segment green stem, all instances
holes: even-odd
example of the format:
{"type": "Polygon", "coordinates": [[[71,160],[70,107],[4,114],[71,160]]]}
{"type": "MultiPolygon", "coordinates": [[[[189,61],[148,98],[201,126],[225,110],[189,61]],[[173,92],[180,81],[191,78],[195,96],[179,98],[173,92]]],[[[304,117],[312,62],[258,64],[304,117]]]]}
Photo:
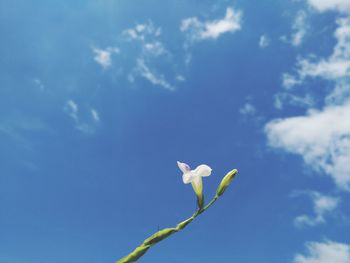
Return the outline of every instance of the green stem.
{"type": "Polygon", "coordinates": [[[209,208],[212,204],[216,202],[216,200],[220,197],[217,195],[202,209],[201,213],[202,213],[209,208]]]}
{"type": "Polygon", "coordinates": [[[116,262],[117,263],[129,263],[134,262],[136,261],[146,253],[148,249],[157,243],[173,234],[182,230],[189,224],[198,216],[208,209],[219,197],[217,194],[204,208],[198,210],[189,218],[183,221],[173,228],[166,228],[157,232],[148,238],[138,247],[132,252],[126,256],[116,262]]]}

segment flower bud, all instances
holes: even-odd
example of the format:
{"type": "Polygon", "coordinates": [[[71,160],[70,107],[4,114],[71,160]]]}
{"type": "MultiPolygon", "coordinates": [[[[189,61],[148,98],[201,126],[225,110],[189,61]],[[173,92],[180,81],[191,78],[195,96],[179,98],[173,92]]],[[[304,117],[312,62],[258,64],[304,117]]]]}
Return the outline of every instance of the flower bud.
{"type": "Polygon", "coordinates": [[[137,261],[137,260],[145,254],[150,247],[150,245],[146,245],[142,244],[142,245],[138,247],[131,253],[125,257],[117,261],[116,263],[128,263],[137,261]]]}
{"type": "Polygon", "coordinates": [[[190,223],[194,220],[194,217],[192,217],[180,223],[176,226],[176,229],[181,230],[183,229],[190,223]]]}
{"type": "Polygon", "coordinates": [[[176,228],[166,228],[157,232],[153,235],[147,239],[143,242],[144,245],[148,245],[152,246],[162,240],[166,238],[172,234],[178,231],[176,228]]]}
{"type": "Polygon", "coordinates": [[[230,184],[235,177],[238,172],[238,170],[234,169],[225,175],[225,176],[222,180],[216,192],[217,192],[217,196],[221,196],[225,191],[226,189],[230,184]]]}
{"type": "Polygon", "coordinates": [[[196,195],[197,199],[197,205],[199,210],[203,209],[204,203],[203,189],[202,178],[200,177],[196,177],[191,183],[194,191],[196,195]]]}

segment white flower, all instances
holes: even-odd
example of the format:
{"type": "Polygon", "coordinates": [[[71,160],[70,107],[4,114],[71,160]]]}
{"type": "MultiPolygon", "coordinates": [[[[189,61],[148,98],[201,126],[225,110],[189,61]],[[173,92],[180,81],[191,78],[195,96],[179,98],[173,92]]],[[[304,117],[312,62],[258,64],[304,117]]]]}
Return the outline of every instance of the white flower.
{"type": "Polygon", "coordinates": [[[194,190],[197,196],[202,196],[202,177],[206,177],[210,175],[212,170],[209,166],[204,164],[200,165],[195,169],[191,170],[190,166],[185,163],[182,163],[178,161],[177,163],[179,168],[183,173],[183,174],[182,178],[184,183],[187,184],[191,183],[194,190]]]}
{"type": "Polygon", "coordinates": [[[182,163],[178,161],[177,163],[179,168],[183,173],[183,182],[186,184],[191,183],[197,179],[203,177],[205,177],[211,175],[211,173],[212,169],[207,165],[203,164],[198,166],[196,169],[192,170],[191,170],[190,166],[185,163],[182,163]]]}

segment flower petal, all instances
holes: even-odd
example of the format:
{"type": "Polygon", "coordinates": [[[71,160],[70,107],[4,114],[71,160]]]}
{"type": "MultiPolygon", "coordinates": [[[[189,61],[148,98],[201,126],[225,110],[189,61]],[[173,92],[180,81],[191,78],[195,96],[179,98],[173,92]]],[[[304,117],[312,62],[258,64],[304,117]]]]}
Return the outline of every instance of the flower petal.
{"type": "Polygon", "coordinates": [[[185,163],[184,163],[177,161],[177,164],[179,168],[184,174],[190,172],[191,170],[189,166],[190,165],[188,165],[185,163]]]}
{"type": "Polygon", "coordinates": [[[212,169],[207,165],[203,164],[201,165],[199,165],[194,171],[197,177],[198,176],[203,177],[210,176],[211,174],[212,169]]]}
{"type": "Polygon", "coordinates": [[[188,184],[192,182],[193,180],[193,173],[189,172],[185,172],[187,173],[184,173],[182,177],[184,184],[188,184]]]}
{"type": "Polygon", "coordinates": [[[192,186],[197,196],[201,196],[203,191],[203,189],[202,178],[199,176],[194,176],[192,182],[191,181],[192,185],[192,186]]]}

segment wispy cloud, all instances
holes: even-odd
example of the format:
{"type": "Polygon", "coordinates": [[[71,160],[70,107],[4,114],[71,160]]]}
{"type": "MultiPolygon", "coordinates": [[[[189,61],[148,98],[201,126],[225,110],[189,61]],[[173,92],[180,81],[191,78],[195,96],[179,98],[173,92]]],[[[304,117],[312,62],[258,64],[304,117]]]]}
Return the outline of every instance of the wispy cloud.
{"type": "Polygon", "coordinates": [[[76,121],[78,121],[78,105],[72,100],[68,100],[66,103],[65,110],[70,117],[76,121]]]}
{"type": "Polygon", "coordinates": [[[346,0],[307,0],[310,6],[321,12],[330,11],[328,10],[338,11],[344,13],[350,13],[350,1],[346,0]]]}
{"type": "Polygon", "coordinates": [[[307,15],[305,11],[301,10],[297,12],[292,28],[293,29],[293,33],[291,37],[291,44],[294,46],[300,46],[306,34],[307,30],[307,25],[306,21],[307,15]]]}
{"type": "Polygon", "coordinates": [[[302,81],[293,75],[288,73],[283,73],[282,76],[282,86],[286,89],[288,90],[297,85],[301,84],[302,82],[302,81]]]}
{"type": "Polygon", "coordinates": [[[34,78],[33,81],[34,85],[40,90],[42,91],[46,88],[45,87],[42,81],[38,78],[34,78]]]}
{"type": "Polygon", "coordinates": [[[77,129],[85,133],[90,134],[94,133],[97,127],[96,125],[100,120],[99,114],[98,113],[96,109],[90,108],[89,110],[90,114],[90,118],[84,121],[81,120],[80,115],[80,110],[78,104],[74,101],[70,99],[66,103],[64,107],[64,110],[68,116],[70,116],[73,121],[74,121],[75,127],[77,129]]]}
{"type": "Polygon", "coordinates": [[[43,133],[48,133],[52,134],[53,130],[40,118],[16,112],[16,114],[10,114],[6,117],[3,117],[0,126],[0,133],[7,136],[17,143],[18,142],[25,147],[30,148],[31,142],[27,137],[28,132],[43,133]]]}
{"type": "Polygon", "coordinates": [[[284,108],[286,105],[290,105],[305,108],[310,108],[314,106],[315,102],[313,98],[310,94],[302,95],[297,95],[293,94],[293,88],[294,86],[302,84],[302,80],[299,79],[293,75],[288,73],[283,73],[282,76],[282,83],[283,91],[277,93],[274,97],[274,104],[275,108],[280,110],[284,108]]]}
{"type": "Polygon", "coordinates": [[[158,27],[154,26],[152,22],[148,21],[147,23],[141,24],[137,24],[135,27],[124,30],[123,33],[129,40],[134,40],[147,41],[150,36],[156,37],[160,36],[162,31],[160,27],[158,27]]]}
{"type": "MultiPolygon", "coordinates": [[[[122,34],[128,42],[136,43],[139,48],[138,51],[135,55],[135,59],[136,63],[130,71],[127,76],[130,83],[135,83],[136,79],[139,77],[146,79],[150,83],[168,90],[174,90],[175,88],[167,79],[167,78],[164,74],[160,73],[162,71],[154,65],[161,64],[163,65],[162,69],[171,67],[171,54],[160,39],[162,32],[162,28],[155,26],[150,20],[146,23],[142,24],[137,24],[135,27],[124,30],[122,34]]],[[[173,78],[175,81],[178,73],[174,72],[175,76],[173,78]]]]}
{"type": "Polygon", "coordinates": [[[346,103],[350,98],[350,82],[347,80],[343,81],[338,81],[335,86],[331,93],[329,93],[325,99],[326,106],[327,105],[342,105],[346,103]]]}
{"type": "Polygon", "coordinates": [[[162,42],[160,41],[159,37],[161,36],[162,30],[160,27],[156,27],[150,20],[146,23],[142,24],[137,24],[135,27],[124,30],[122,34],[125,37],[127,41],[134,42],[138,42],[141,47],[141,52],[140,56],[146,56],[159,57],[157,56],[165,55],[169,53],[162,42]]]}
{"type": "Polygon", "coordinates": [[[155,56],[159,56],[167,53],[168,52],[165,48],[163,44],[159,41],[152,41],[154,42],[144,43],[143,48],[145,52],[150,54],[151,55],[155,56]]]}
{"type": "MultiPolygon", "coordinates": [[[[118,46],[120,50],[115,48],[109,47],[105,49],[95,48],[93,50],[95,54],[94,60],[105,69],[113,66],[118,67],[118,74],[122,74],[131,83],[137,85],[139,79],[145,79],[151,84],[169,90],[173,90],[187,79],[184,74],[192,56],[186,47],[182,54],[175,44],[166,42],[163,34],[168,32],[155,24],[150,20],[144,23],[139,23],[131,27],[124,29],[119,36],[116,45],[109,46],[118,46]],[[119,61],[112,61],[112,54],[120,52],[119,61]],[[176,57],[173,52],[174,48],[176,51],[176,57]]],[[[218,39],[222,34],[235,32],[241,28],[241,12],[228,6],[225,16],[219,19],[209,20],[202,21],[195,17],[184,19],[181,24],[181,29],[186,35],[182,46],[187,47],[190,42],[208,39],[218,39]]]]}
{"type": "MultiPolygon", "coordinates": [[[[139,74],[141,76],[147,80],[151,83],[155,85],[160,86],[166,89],[170,90],[174,90],[174,87],[165,80],[164,76],[157,74],[156,73],[151,71],[149,67],[146,65],[144,60],[142,59],[138,59],[137,62],[137,67],[136,67],[134,72],[139,74]]],[[[129,76],[131,79],[132,82],[134,80],[134,78],[133,74],[129,76]]]]}
{"type": "Polygon", "coordinates": [[[248,102],[246,103],[240,108],[239,112],[243,115],[247,116],[248,115],[254,115],[256,113],[256,109],[253,104],[252,104],[248,102]]]}
{"type": "Polygon", "coordinates": [[[290,36],[284,35],[280,37],[280,40],[285,43],[291,44],[292,46],[297,47],[301,45],[304,39],[309,28],[309,26],[307,22],[308,14],[307,12],[303,10],[299,10],[296,14],[293,21],[292,26],[292,31],[290,36]]]}
{"type": "Polygon", "coordinates": [[[177,75],[176,78],[177,81],[182,82],[186,80],[184,76],[182,75],[177,75]]]}
{"type": "Polygon", "coordinates": [[[182,20],[180,30],[187,33],[191,41],[199,41],[209,39],[216,39],[222,35],[226,33],[232,33],[236,31],[241,29],[241,25],[242,15],[241,11],[235,10],[229,6],[226,10],[226,14],[223,18],[209,21],[201,21],[196,17],[187,18],[182,20]]]}
{"type": "MultiPolygon", "coordinates": [[[[308,195],[312,201],[313,205],[314,216],[306,215],[307,214],[300,215],[295,218],[294,223],[296,227],[314,226],[325,223],[326,221],[325,217],[332,212],[338,207],[340,200],[339,198],[322,194],[318,192],[312,191],[305,191],[304,193],[308,195]]],[[[296,196],[300,196],[300,192],[293,195],[296,196]]]]}
{"type": "Polygon", "coordinates": [[[350,262],[350,244],[339,243],[331,241],[327,241],[323,242],[310,242],[306,244],[308,255],[297,254],[294,259],[294,263],[346,263],[350,262]]]}
{"type": "Polygon", "coordinates": [[[95,61],[105,69],[109,68],[112,64],[112,57],[111,59],[112,54],[119,54],[120,52],[119,48],[113,47],[109,47],[105,49],[93,48],[93,51],[95,55],[94,58],[95,61]]]}
{"type": "Polygon", "coordinates": [[[92,117],[95,122],[99,122],[100,120],[99,114],[96,109],[91,108],[90,110],[91,114],[92,117]]]}
{"type": "Polygon", "coordinates": [[[315,102],[314,101],[313,97],[311,95],[307,94],[303,97],[295,95],[291,93],[285,92],[278,92],[274,97],[274,105],[276,109],[280,110],[284,109],[286,105],[290,105],[303,108],[309,108],[313,106],[315,102]]]}
{"type": "Polygon", "coordinates": [[[269,46],[271,41],[267,35],[261,35],[259,41],[259,47],[261,48],[265,48],[269,46]]]}
{"type": "Polygon", "coordinates": [[[325,58],[319,59],[313,55],[308,58],[299,58],[297,65],[297,72],[296,76],[288,74],[288,78],[285,82],[286,87],[291,87],[294,85],[298,85],[302,84],[305,78],[319,78],[336,81],[340,78],[349,77],[350,75],[350,17],[348,18],[341,18],[337,20],[338,27],[335,32],[335,36],[337,43],[334,48],[333,53],[328,58],[324,59],[325,58]]]}
{"type": "Polygon", "coordinates": [[[40,143],[47,138],[51,138],[55,137],[56,128],[54,129],[37,114],[33,115],[31,111],[26,112],[17,110],[13,112],[8,111],[1,115],[0,128],[0,139],[2,151],[2,164],[0,167],[1,176],[6,176],[5,173],[8,173],[4,167],[5,162],[4,155],[12,162],[16,163],[16,167],[23,167],[27,170],[37,170],[40,166],[35,157],[37,153],[41,150],[40,143]],[[12,149],[9,151],[5,150],[7,149],[12,149]]]}

